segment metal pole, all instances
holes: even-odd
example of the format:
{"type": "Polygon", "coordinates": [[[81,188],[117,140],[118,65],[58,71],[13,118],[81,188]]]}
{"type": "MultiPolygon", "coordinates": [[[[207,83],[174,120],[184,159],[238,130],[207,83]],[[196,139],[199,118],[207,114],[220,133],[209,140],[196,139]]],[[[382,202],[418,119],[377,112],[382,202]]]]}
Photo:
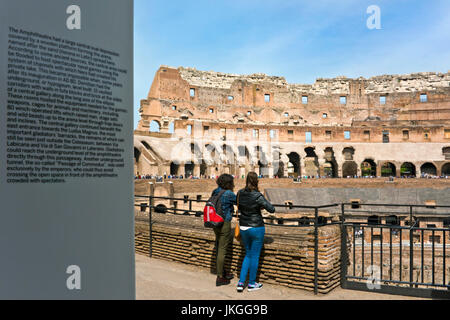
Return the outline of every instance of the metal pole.
{"type": "Polygon", "coordinates": [[[153,200],[153,196],[150,195],[149,198],[149,257],[152,258],[152,221],[152,210],[153,200]]]}
{"type": "Polygon", "coordinates": [[[413,229],[414,225],[412,221],[413,206],[410,206],[410,280],[411,284],[410,287],[413,287],[413,283],[412,285],[413,279],[414,260],[414,252],[413,233],[414,235],[413,229]]]}
{"type": "Polygon", "coordinates": [[[317,295],[318,293],[318,208],[315,208],[315,214],[314,233],[315,244],[314,257],[314,294],[317,295]]]}
{"type": "MultiPolygon", "coordinates": [[[[347,263],[348,259],[347,254],[347,231],[345,225],[345,213],[344,204],[341,204],[341,288],[345,288],[346,279],[347,271],[347,263]]],[[[355,250],[355,248],[352,249],[355,250]]]]}

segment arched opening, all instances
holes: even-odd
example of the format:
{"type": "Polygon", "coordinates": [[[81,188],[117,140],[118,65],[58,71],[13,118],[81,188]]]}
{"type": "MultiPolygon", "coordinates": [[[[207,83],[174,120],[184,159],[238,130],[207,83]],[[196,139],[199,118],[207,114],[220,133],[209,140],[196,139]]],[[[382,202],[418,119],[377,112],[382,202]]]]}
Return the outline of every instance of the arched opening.
{"type": "Polygon", "coordinates": [[[190,178],[188,177],[193,176],[194,172],[194,164],[190,163],[186,164],[185,165],[185,178],[190,178]]]}
{"type": "Polygon", "coordinates": [[[301,175],[300,166],[300,157],[297,152],[293,152],[289,154],[288,155],[289,160],[288,167],[288,175],[292,177],[296,178],[301,175]]]}
{"type": "Polygon", "coordinates": [[[180,165],[173,162],[170,165],[170,175],[173,176],[177,176],[178,174],[180,165]]]}
{"type": "Polygon", "coordinates": [[[401,171],[400,172],[402,177],[416,177],[416,169],[415,165],[409,162],[405,162],[407,163],[403,163],[401,167],[401,171]]]}
{"type": "Polygon", "coordinates": [[[267,165],[268,164],[264,164],[261,160],[259,162],[258,160],[259,171],[259,175],[265,178],[269,177],[269,169],[267,165]]]}
{"type": "Polygon", "coordinates": [[[203,159],[200,165],[200,176],[206,176],[207,170],[207,165],[203,159]]]}
{"type": "Polygon", "coordinates": [[[330,178],[334,178],[337,176],[334,163],[330,162],[326,162],[323,166],[324,176],[330,178]]]}
{"type": "Polygon", "coordinates": [[[421,166],[421,171],[422,175],[436,176],[437,174],[437,170],[435,165],[431,163],[426,163],[421,166]]]}
{"type": "Polygon", "coordinates": [[[450,177],[450,163],[447,163],[443,165],[442,170],[442,176],[449,177],[450,177]]]}
{"type": "Polygon", "coordinates": [[[150,132],[157,133],[159,133],[161,129],[161,126],[159,122],[155,120],[153,120],[152,122],[151,120],[150,127],[150,132]]]}
{"type": "Polygon", "coordinates": [[[305,162],[305,175],[307,176],[311,176],[313,177],[319,175],[319,168],[318,157],[315,152],[315,149],[312,147],[307,147],[309,148],[305,148],[306,155],[305,162]]]}
{"type": "Polygon", "coordinates": [[[136,148],[134,148],[134,155],[135,163],[138,163],[140,158],[141,152],[136,148]]]}
{"type": "Polygon", "coordinates": [[[343,173],[342,174],[344,178],[353,177],[357,176],[357,164],[353,161],[347,161],[343,163],[342,169],[343,173]]]}
{"type": "MultiPolygon", "coordinates": [[[[324,168],[324,172],[325,176],[328,176],[333,178],[337,178],[338,176],[338,165],[336,161],[333,148],[329,147],[325,149],[325,159],[330,165],[331,163],[331,169],[325,170],[325,167],[324,168]],[[331,170],[331,175],[329,175],[330,173],[331,170]]],[[[329,167],[328,164],[326,167],[329,167]]]]}
{"type": "Polygon", "coordinates": [[[396,166],[393,164],[389,162],[385,163],[384,163],[381,168],[381,176],[384,177],[395,177],[396,175],[396,166]]]}
{"type": "Polygon", "coordinates": [[[170,134],[174,134],[175,130],[175,124],[176,123],[172,122],[169,124],[168,133],[170,134]]]}
{"type": "Polygon", "coordinates": [[[368,177],[370,176],[375,177],[376,175],[376,166],[375,162],[371,159],[365,159],[361,165],[361,175],[364,177],[368,177]]]}
{"type": "Polygon", "coordinates": [[[344,148],[343,151],[344,159],[347,161],[351,161],[353,160],[354,152],[355,154],[355,149],[352,147],[346,147],[348,148],[344,148]]]}

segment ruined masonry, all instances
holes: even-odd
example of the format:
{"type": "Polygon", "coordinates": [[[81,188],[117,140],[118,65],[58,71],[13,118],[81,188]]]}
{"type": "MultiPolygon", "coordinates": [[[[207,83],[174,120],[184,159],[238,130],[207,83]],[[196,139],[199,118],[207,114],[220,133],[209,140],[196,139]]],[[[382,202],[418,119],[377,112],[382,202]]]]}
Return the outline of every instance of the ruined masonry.
{"type": "Polygon", "coordinates": [[[201,71],[191,68],[161,66],[156,73],[147,98],[141,101],[141,118],[135,134],[135,173],[157,175],[212,176],[228,173],[241,177],[250,171],[255,171],[266,177],[326,176],[331,177],[368,176],[418,177],[422,175],[450,176],[450,73],[422,73],[403,75],[389,75],[352,79],[341,77],[330,79],[317,79],[313,85],[290,84],[282,77],[268,76],[264,74],[243,75],[201,71]]]}

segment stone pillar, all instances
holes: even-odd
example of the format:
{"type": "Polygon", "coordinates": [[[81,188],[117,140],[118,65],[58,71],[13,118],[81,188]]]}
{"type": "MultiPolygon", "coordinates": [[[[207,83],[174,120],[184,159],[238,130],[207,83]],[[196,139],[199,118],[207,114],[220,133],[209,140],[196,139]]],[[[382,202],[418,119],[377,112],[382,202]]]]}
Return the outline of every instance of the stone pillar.
{"type": "Polygon", "coordinates": [[[158,175],[163,176],[164,176],[165,173],[167,177],[169,174],[170,176],[170,165],[162,165],[158,166],[158,175]]]}
{"type": "Polygon", "coordinates": [[[180,165],[179,169],[179,173],[181,172],[180,176],[181,175],[182,175],[184,179],[185,177],[186,179],[186,165],[185,167],[186,163],[185,162],[181,162],[180,165]]]}
{"type": "Polygon", "coordinates": [[[193,175],[197,177],[200,177],[200,166],[199,164],[195,164],[193,172],[193,175]]]}
{"type": "Polygon", "coordinates": [[[324,165],[327,161],[324,159],[319,159],[318,161],[319,165],[318,172],[319,176],[325,176],[324,165]]]}
{"type": "Polygon", "coordinates": [[[267,169],[269,178],[274,178],[274,168],[273,163],[269,163],[267,169]]]}
{"type": "Polygon", "coordinates": [[[442,165],[438,165],[434,163],[432,163],[436,166],[436,170],[437,176],[441,176],[442,174],[442,165]]]}
{"type": "Polygon", "coordinates": [[[239,177],[241,180],[242,176],[244,176],[244,180],[247,174],[246,169],[246,167],[244,166],[240,166],[239,169],[239,173],[238,171],[239,177]]]}
{"type": "Polygon", "coordinates": [[[376,171],[376,175],[377,177],[381,177],[381,169],[383,164],[379,162],[377,164],[376,171]]]}
{"type": "Polygon", "coordinates": [[[361,165],[356,162],[357,166],[357,176],[361,177],[362,175],[361,165]]]}

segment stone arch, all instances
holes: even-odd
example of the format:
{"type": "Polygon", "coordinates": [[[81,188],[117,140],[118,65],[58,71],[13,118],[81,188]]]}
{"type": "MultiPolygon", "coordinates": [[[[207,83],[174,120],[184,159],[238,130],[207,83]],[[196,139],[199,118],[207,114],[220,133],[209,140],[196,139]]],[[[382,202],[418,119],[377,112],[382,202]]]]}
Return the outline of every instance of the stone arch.
{"type": "Polygon", "coordinates": [[[330,161],[328,161],[324,163],[323,168],[324,174],[322,174],[326,177],[332,178],[336,178],[337,176],[337,169],[335,163],[330,161]]]}
{"type": "Polygon", "coordinates": [[[445,163],[442,167],[442,176],[450,177],[450,161],[449,163],[445,163]]]}
{"type": "Polygon", "coordinates": [[[385,162],[381,167],[381,176],[384,177],[395,177],[396,175],[396,167],[393,163],[389,162],[385,162]]]}
{"type": "Polygon", "coordinates": [[[415,165],[409,162],[404,162],[406,163],[403,163],[400,169],[400,175],[403,177],[416,177],[416,169],[415,165]]]}
{"type": "Polygon", "coordinates": [[[200,166],[200,176],[206,176],[207,174],[207,167],[208,169],[207,165],[204,160],[202,160],[200,166]]]}
{"type": "Polygon", "coordinates": [[[134,147],[134,155],[135,163],[138,163],[140,158],[141,152],[138,148],[134,147]]]}
{"type": "Polygon", "coordinates": [[[363,177],[366,176],[375,176],[377,175],[376,166],[377,168],[375,161],[371,159],[366,159],[362,162],[361,167],[361,174],[363,177]]]}
{"type": "Polygon", "coordinates": [[[157,133],[161,132],[161,126],[160,122],[156,120],[152,120],[150,124],[150,132],[157,133]]]}
{"type": "Polygon", "coordinates": [[[423,164],[420,169],[421,170],[421,174],[431,175],[432,176],[436,176],[437,174],[437,170],[436,166],[432,163],[428,162],[423,164]]]}
{"type": "Polygon", "coordinates": [[[324,149],[325,155],[325,159],[326,161],[323,167],[324,167],[324,175],[333,178],[337,178],[338,176],[338,165],[334,155],[334,151],[332,147],[328,147],[324,149]]]}
{"type": "Polygon", "coordinates": [[[180,165],[174,162],[171,162],[170,167],[170,175],[173,176],[177,176],[179,173],[179,169],[180,165]]]}
{"type": "Polygon", "coordinates": [[[296,178],[297,177],[301,175],[301,171],[300,158],[299,154],[295,152],[291,152],[291,153],[287,155],[289,159],[288,168],[288,174],[291,175],[296,178]]]}
{"type": "Polygon", "coordinates": [[[353,147],[347,147],[343,149],[344,160],[345,159],[347,161],[352,161],[354,156],[355,150],[353,147]]]}
{"type": "Polygon", "coordinates": [[[141,152],[138,148],[134,147],[134,171],[136,175],[140,174],[139,169],[139,162],[141,154],[141,152]]]}
{"type": "Polygon", "coordinates": [[[189,178],[189,177],[194,175],[194,171],[195,165],[192,163],[186,163],[184,167],[185,169],[185,178],[189,178]]]}
{"type": "Polygon", "coordinates": [[[352,177],[357,176],[357,164],[353,161],[345,161],[342,167],[342,174],[344,178],[348,177],[352,177]]]}

